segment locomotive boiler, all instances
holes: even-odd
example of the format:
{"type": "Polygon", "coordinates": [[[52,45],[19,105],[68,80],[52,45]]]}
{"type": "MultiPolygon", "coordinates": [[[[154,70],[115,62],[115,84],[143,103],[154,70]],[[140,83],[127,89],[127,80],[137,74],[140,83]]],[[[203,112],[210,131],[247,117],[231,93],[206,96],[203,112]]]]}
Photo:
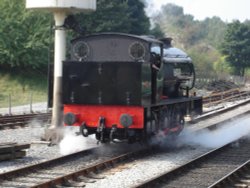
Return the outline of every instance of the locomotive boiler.
{"type": "MultiPolygon", "coordinates": [[[[190,114],[202,112],[202,97],[190,96],[189,92],[194,85],[195,77],[195,73],[192,61],[185,52],[171,46],[171,39],[167,38],[160,40],[145,36],[140,36],[118,33],[101,33],[88,36],[80,37],[72,40],[71,45],[70,59],[63,62],[63,86],[64,122],[65,126],[79,126],[80,133],[86,137],[91,134],[95,134],[97,140],[103,143],[126,141],[130,143],[147,141],[154,135],[161,133],[167,135],[178,135],[184,126],[184,117],[190,114]]],[[[49,101],[52,102],[52,96],[49,101]]]]}

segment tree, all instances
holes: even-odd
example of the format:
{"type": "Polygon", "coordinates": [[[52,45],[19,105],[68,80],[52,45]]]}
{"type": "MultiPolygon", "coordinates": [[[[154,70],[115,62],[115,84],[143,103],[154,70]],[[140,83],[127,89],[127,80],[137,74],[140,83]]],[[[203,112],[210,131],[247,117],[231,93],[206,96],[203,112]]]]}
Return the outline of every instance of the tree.
{"type": "Polygon", "coordinates": [[[172,36],[170,37],[174,38],[177,43],[182,43],[183,47],[186,48],[193,45],[198,42],[202,39],[204,38],[204,33],[201,32],[201,24],[199,21],[195,21],[193,16],[188,14],[184,14],[183,8],[174,4],[167,4],[163,6],[162,6],[161,10],[158,14],[153,17],[154,23],[158,23],[167,36],[172,36]]]}
{"type": "Polygon", "coordinates": [[[232,68],[228,62],[226,60],[226,56],[223,56],[221,57],[216,61],[213,63],[214,70],[216,71],[217,75],[221,76],[229,73],[229,74],[233,72],[232,68]]]}
{"type": "Polygon", "coordinates": [[[184,15],[183,8],[183,7],[178,6],[174,4],[170,4],[172,3],[162,6],[162,13],[165,15],[169,15],[177,17],[182,16],[184,15]]]}
{"type": "Polygon", "coordinates": [[[220,55],[216,49],[204,43],[200,43],[202,44],[196,45],[188,51],[189,56],[191,57],[194,63],[196,71],[197,77],[202,78],[211,78],[215,76],[215,71],[213,71],[213,63],[219,59],[220,57],[220,55]]]}
{"type": "Polygon", "coordinates": [[[149,33],[157,38],[161,38],[165,37],[165,35],[161,29],[160,25],[159,24],[155,24],[154,28],[151,29],[149,33]]]}
{"type": "Polygon", "coordinates": [[[223,40],[227,26],[219,17],[213,16],[215,17],[210,18],[206,18],[201,24],[201,32],[204,33],[205,39],[208,44],[212,45],[217,48],[219,48],[220,45],[223,40]]]}
{"type": "Polygon", "coordinates": [[[0,18],[0,67],[9,69],[11,68],[26,69],[24,68],[33,69],[39,69],[42,67],[46,67],[48,54],[50,22],[48,21],[50,17],[44,13],[40,14],[36,12],[28,11],[25,8],[25,0],[0,0],[0,7],[1,11],[0,18]]]}
{"type": "Polygon", "coordinates": [[[226,54],[226,59],[231,65],[234,69],[235,74],[240,76],[244,76],[246,68],[250,66],[250,26],[243,23],[241,23],[237,20],[227,25],[228,26],[225,35],[224,40],[221,46],[221,51],[225,56],[226,54]]]}
{"type": "Polygon", "coordinates": [[[147,34],[149,33],[150,24],[149,19],[146,15],[145,10],[144,12],[145,4],[139,0],[127,0],[128,9],[128,13],[131,25],[131,28],[130,33],[138,35],[147,34]]]}
{"type": "Polygon", "coordinates": [[[149,19],[146,15],[144,11],[145,6],[141,1],[137,0],[97,0],[97,11],[96,11],[87,15],[82,13],[77,15],[77,19],[82,27],[84,27],[86,35],[87,34],[102,32],[121,32],[135,34],[139,35],[142,34],[148,34],[150,25],[149,19]]]}

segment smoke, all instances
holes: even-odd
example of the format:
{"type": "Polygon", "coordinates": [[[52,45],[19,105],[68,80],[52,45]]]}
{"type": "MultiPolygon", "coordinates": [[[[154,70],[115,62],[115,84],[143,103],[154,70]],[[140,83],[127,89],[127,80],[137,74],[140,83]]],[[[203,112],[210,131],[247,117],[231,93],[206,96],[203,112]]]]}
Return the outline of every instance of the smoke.
{"type": "Polygon", "coordinates": [[[76,135],[75,132],[80,128],[76,127],[65,127],[64,130],[64,135],[59,145],[61,155],[65,155],[76,152],[93,147],[97,147],[96,140],[90,136],[88,137],[84,137],[81,135],[76,135]]]}
{"type": "Polygon", "coordinates": [[[162,2],[159,3],[159,0],[145,0],[145,3],[144,3],[146,7],[145,9],[146,13],[149,17],[153,16],[155,14],[160,11],[162,4],[162,2]]]}
{"type": "MultiPolygon", "coordinates": [[[[208,130],[204,130],[197,132],[192,132],[188,127],[174,140],[165,137],[164,134],[160,134],[155,138],[153,139],[152,144],[157,144],[167,148],[174,147],[181,147],[186,145],[193,146],[200,146],[208,148],[214,148],[222,146],[226,144],[237,140],[242,137],[248,136],[250,140],[250,118],[241,118],[236,120],[236,119],[231,122],[225,124],[219,128],[213,131],[208,130]]],[[[77,136],[75,133],[78,129],[78,127],[66,127],[64,130],[64,136],[63,140],[59,144],[61,154],[64,155],[72,153],[93,147],[97,147],[97,142],[94,138],[90,136],[86,138],[81,135],[77,136]]],[[[138,149],[138,145],[136,144],[129,145],[129,148],[124,142],[125,147],[121,147],[122,144],[111,144],[103,146],[99,151],[101,155],[102,154],[107,152],[118,151],[123,150],[126,148],[131,151],[134,148],[138,149]]]]}
{"type": "Polygon", "coordinates": [[[91,135],[87,137],[83,137],[82,135],[76,135],[75,133],[80,128],[76,127],[65,127],[64,130],[64,136],[62,140],[59,144],[60,152],[60,154],[65,155],[72,153],[73,153],[91,148],[100,146],[98,150],[95,152],[99,155],[105,155],[108,153],[116,153],[137,150],[142,147],[144,147],[138,144],[131,144],[123,143],[115,144],[117,143],[101,144],[97,145],[97,141],[95,138],[95,136],[91,135]]]}
{"type": "Polygon", "coordinates": [[[198,145],[209,148],[216,148],[237,140],[242,137],[250,135],[250,125],[249,118],[243,118],[235,120],[231,122],[227,123],[220,128],[214,131],[205,130],[197,132],[192,132],[188,129],[184,130],[180,136],[179,135],[178,141],[179,143],[187,145],[198,145]]]}
{"type": "Polygon", "coordinates": [[[188,124],[186,127],[177,138],[173,139],[173,138],[167,137],[163,134],[165,133],[160,133],[153,139],[152,140],[152,144],[154,145],[158,145],[166,149],[174,147],[174,148],[186,146],[185,145],[193,146],[195,147],[200,146],[208,148],[214,148],[219,147],[237,140],[241,138],[242,137],[249,137],[250,140],[250,118],[240,118],[232,121],[228,123],[226,123],[219,128],[213,131],[211,131],[207,129],[196,132],[191,131],[188,127],[188,124]]]}
{"type": "Polygon", "coordinates": [[[35,119],[32,120],[26,125],[32,129],[30,129],[31,135],[31,137],[34,138],[39,138],[40,140],[41,136],[41,131],[38,131],[38,129],[39,129],[46,126],[46,122],[45,124],[43,121],[35,119]]]}

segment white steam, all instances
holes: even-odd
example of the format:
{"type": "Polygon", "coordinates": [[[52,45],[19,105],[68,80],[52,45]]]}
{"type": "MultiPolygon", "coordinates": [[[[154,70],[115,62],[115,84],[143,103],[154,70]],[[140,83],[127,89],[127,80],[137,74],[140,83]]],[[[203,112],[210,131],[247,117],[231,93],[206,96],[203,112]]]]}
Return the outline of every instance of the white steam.
{"type": "MultiPolygon", "coordinates": [[[[197,132],[192,132],[187,128],[182,132],[176,140],[165,139],[163,135],[158,135],[158,137],[153,140],[153,143],[158,144],[165,146],[179,146],[186,145],[201,146],[209,148],[214,148],[222,146],[226,144],[237,140],[242,137],[247,136],[250,138],[250,118],[241,118],[228,123],[227,123],[220,128],[214,131],[205,130],[197,132]]],[[[94,138],[90,136],[86,138],[81,135],[77,136],[75,133],[77,128],[66,127],[64,131],[64,136],[63,140],[59,144],[61,155],[65,155],[86,149],[93,147],[97,147],[97,142],[94,138]]],[[[104,150],[107,151],[111,149],[118,150],[112,143],[109,147],[104,147],[104,150]]],[[[120,144],[116,144],[120,146],[120,144]]],[[[118,148],[122,148],[122,147],[118,147],[118,148]]]]}
{"type": "Polygon", "coordinates": [[[60,149],[60,153],[63,155],[65,155],[76,152],[93,147],[96,147],[96,140],[95,140],[89,136],[90,137],[83,137],[82,135],[78,135],[77,137],[76,133],[75,135],[76,129],[74,126],[73,128],[69,127],[65,127],[64,131],[64,135],[62,140],[59,145],[60,149]]]}
{"type": "Polygon", "coordinates": [[[30,129],[31,135],[31,137],[40,138],[41,138],[41,132],[36,129],[38,129],[42,127],[45,127],[46,125],[45,123],[39,120],[35,119],[32,120],[26,125],[32,129],[30,129]]]}
{"type": "Polygon", "coordinates": [[[213,148],[219,147],[231,142],[235,141],[244,136],[249,136],[250,134],[250,118],[244,118],[246,119],[241,119],[235,120],[229,123],[227,123],[220,128],[214,131],[205,130],[197,133],[191,132],[187,129],[183,131],[183,133],[179,136],[178,141],[179,142],[183,144],[194,145],[199,145],[204,147],[213,148]]]}
{"type": "Polygon", "coordinates": [[[146,3],[145,4],[146,6],[145,11],[148,16],[151,17],[156,14],[160,12],[158,11],[162,11],[161,10],[162,5],[164,5],[168,3],[163,1],[165,0],[145,0],[146,3]]]}

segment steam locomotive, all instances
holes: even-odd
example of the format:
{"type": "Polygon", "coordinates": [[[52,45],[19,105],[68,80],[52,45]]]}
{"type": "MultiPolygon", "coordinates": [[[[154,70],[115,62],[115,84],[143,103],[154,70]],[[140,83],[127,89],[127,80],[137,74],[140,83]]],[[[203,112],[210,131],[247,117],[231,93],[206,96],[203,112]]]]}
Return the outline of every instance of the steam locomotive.
{"type": "Polygon", "coordinates": [[[63,62],[63,93],[64,115],[64,124],[67,126],[79,126],[80,133],[85,137],[94,133],[97,140],[103,143],[110,142],[118,142],[125,141],[130,143],[147,141],[154,135],[161,133],[165,135],[178,135],[182,130],[184,126],[184,117],[194,113],[198,114],[202,113],[202,97],[190,96],[189,91],[193,88],[195,80],[195,73],[193,64],[191,58],[186,53],[171,45],[171,38],[165,38],[160,40],[147,36],[141,36],[119,33],[101,33],[88,36],[79,37],[71,41],[71,46],[70,59],[63,62]]]}

